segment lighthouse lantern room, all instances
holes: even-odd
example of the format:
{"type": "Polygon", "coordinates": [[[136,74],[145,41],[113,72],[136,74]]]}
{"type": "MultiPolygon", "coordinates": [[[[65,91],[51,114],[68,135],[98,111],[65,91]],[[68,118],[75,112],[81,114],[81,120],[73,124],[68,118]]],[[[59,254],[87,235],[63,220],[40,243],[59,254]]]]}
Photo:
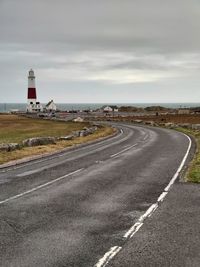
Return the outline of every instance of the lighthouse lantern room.
{"type": "Polygon", "coordinates": [[[34,112],[38,112],[43,111],[43,108],[39,101],[38,103],[37,100],[36,90],[35,81],[35,77],[34,72],[32,69],[29,71],[28,80],[28,88],[27,105],[27,112],[31,112],[30,113],[34,112]]]}

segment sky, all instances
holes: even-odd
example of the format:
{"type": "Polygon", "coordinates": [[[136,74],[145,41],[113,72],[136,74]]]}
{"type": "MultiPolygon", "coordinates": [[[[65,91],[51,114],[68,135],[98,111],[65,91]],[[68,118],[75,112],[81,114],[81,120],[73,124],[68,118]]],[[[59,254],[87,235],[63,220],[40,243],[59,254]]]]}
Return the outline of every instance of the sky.
{"type": "Polygon", "coordinates": [[[155,0],[43,0],[0,0],[0,103],[21,103],[26,102],[27,92],[27,77],[30,67],[35,71],[37,94],[39,102],[45,103],[52,99],[57,103],[159,103],[182,102],[200,102],[200,0],[171,0],[165,1],[155,0]]]}

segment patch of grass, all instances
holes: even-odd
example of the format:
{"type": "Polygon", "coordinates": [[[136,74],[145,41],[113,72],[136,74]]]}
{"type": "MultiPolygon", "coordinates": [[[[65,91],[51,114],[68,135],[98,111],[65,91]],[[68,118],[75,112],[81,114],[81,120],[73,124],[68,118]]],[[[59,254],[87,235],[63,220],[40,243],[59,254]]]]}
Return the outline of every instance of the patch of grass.
{"type": "Polygon", "coordinates": [[[197,145],[197,149],[196,154],[190,165],[186,175],[186,180],[190,182],[199,183],[200,183],[200,131],[198,130],[194,130],[181,128],[177,128],[177,130],[187,134],[190,135],[191,135],[195,138],[197,145]]]}
{"type": "Polygon", "coordinates": [[[0,115],[0,143],[10,143],[14,142],[19,143],[25,139],[34,137],[57,136],[69,135],[73,131],[79,130],[89,126],[89,122],[71,122],[55,121],[39,119],[33,119],[21,116],[13,115],[0,115]]]}
{"type": "MultiPolygon", "coordinates": [[[[42,120],[38,119],[38,120],[21,117],[10,115],[0,115],[0,124],[5,126],[3,129],[3,134],[0,130],[0,144],[4,140],[5,143],[12,142],[19,142],[27,138],[39,136],[61,136],[70,134],[72,131],[84,129],[82,128],[90,125],[86,122],[82,123],[66,122],[50,121],[42,120]]],[[[98,128],[96,132],[88,136],[75,138],[74,140],[59,141],[55,144],[51,144],[47,145],[31,147],[24,147],[19,150],[8,152],[0,152],[0,164],[15,160],[42,154],[49,153],[61,150],[67,147],[75,146],[76,145],[87,142],[92,141],[99,138],[105,137],[114,133],[115,129],[107,126],[98,128]]]]}

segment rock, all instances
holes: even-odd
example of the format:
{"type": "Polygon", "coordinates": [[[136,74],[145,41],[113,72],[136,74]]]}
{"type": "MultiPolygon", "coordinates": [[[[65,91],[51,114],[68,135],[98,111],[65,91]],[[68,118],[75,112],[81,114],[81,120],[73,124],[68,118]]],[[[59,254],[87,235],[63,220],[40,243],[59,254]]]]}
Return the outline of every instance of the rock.
{"type": "Polygon", "coordinates": [[[192,127],[192,124],[188,123],[179,123],[178,126],[181,127],[189,129],[192,127]]]}
{"type": "Polygon", "coordinates": [[[138,123],[142,123],[144,121],[140,120],[135,120],[132,122],[138,123]]]}
{"type": "Polygon", "coordinates": [[[193,130],[200,130],[200,124],[192,124],[191,127],[193,130]]]}
{"type": "Polygon", "coordinates": [[[86,130],[82,130],[81,132],[80,130],[80,136],[79,134],[80,137],[87,136],[88,135],[86,130]]]}
{"type": "Polygon", "coordinates": [[[74,136],[73,135],[70,135],[66,136],[58,137],[57,140],[73,140],[74,138],[74,136]]]}
{"type": "Polygon", "coordinates": [[[173,128],[176,126],[174,123],[170,122],[166,123],[164,123],[165,128],[166,127],[173,128]]]}
{"type": "Polygon", "coordinates": [[[0,151],[6,151],[7,152],[15,150],[20,148],[20,145],[17,143],[10,143],[8,144],[0,144],[0,151]]]}
{"type": "Polygon", "coordinates": [[[35,146],[44,145],[51,144],[55,144],[55,142],[56,138],[52,137],[34,137],[36,138],[31,138],[27,139],[22,142],[23,146],[30,146],[28,147],[35,146]]]}
{"type": "Polygon", "coordinates": [[[75,137],[79,137],[80,135],[80,131],[73,131],[73,136],[75,137]]]}
{"type": "Polygon", "coordinates": [[[146,125],[155,126],[155,122],[153,121],[146,121],[144,122],[146,125]]]}

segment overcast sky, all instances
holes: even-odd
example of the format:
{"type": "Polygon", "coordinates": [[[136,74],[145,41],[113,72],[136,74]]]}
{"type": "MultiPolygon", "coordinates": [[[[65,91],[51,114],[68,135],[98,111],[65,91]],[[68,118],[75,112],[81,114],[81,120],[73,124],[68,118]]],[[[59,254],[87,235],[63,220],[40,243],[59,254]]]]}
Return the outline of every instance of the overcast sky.
{"type": "Polygon", "coordinates": [[[27,75],[30,68],[35,70],[38,101],[47,102],[51,99],[58,103],[87,103],[92,102],[96,103],[115,102],[119,103],[158,102],[200,102],[200,0],[171,0],[165,1],[155,0],[35,0],[0,0],[0,102],[26,102],[27,90],[27,75]]]}

